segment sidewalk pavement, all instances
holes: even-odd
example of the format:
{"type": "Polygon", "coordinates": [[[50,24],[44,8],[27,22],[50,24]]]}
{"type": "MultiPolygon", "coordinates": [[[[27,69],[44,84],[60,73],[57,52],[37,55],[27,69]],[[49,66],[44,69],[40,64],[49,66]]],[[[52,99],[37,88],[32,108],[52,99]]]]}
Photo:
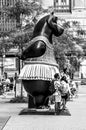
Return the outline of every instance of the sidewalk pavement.
{"type": "MultiPolygon", "coordinates": [[[[5,130],[86,130],[86,105],[85,107],[81,106],[80,105],[80,109],[79,106],[79,105],[83,104],[81,102],[80,104],[79,98],[78,99],[74,99],[74,101],[72,102],[68,102],[67,107],[71,114],[71,116],[63,115],[56,115],[58,116],[54,115],[18,115],[18,114],[14,116],[11,116],[11,117],[4,128],[2,129],[5,130]],[[79,108],[79,110],[77,109],[79,108]]],[[[82,96],[80,100],[83,101],[83,97],[82,96]]]]}
{"type": "Polygon", "coordinates": [[[6,124],[3,130],[86,130],[86,103],[85,105],[86,99],[86,95],[85,93],[83,97],[82,93],[78,98],[74,98],[73,101],[69,101],[67,104],[67,108],[68,110],[71,114],[70,116],[66,115],[35,115],[19,115],[20,111],[26,108],[27,108],[27,104],[22,104],[17,103],[14,104],[1,102],[0,109],[0,116],[11,116],[9,120],[6,124]]]}

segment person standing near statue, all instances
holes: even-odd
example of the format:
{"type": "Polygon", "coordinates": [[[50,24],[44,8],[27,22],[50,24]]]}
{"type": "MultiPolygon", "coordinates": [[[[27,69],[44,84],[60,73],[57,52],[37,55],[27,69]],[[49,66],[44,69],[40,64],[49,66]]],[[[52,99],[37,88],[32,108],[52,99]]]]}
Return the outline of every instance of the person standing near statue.
{"type": "Polygon", "coordinates": [[[61,96],[63,100],[63,109],[66,109],[66,104],[68,99],[71,94],[71,93],[68,81],[67,80],[66,76],[63,76],[61,79],[61,96]]]}
{"type": "Polygon", "coordinates": [[[60,110],[60,108],[58,108],[60,106],[61,99],[60,86],[60,76],[57,72],[54,76],[54,86],[56,90],[54,94],[53,94],[55,101],[55,115],[59,114],[58,113],[58,109],[60,110]]]}
{"type": "Polygon", "coordinates": [[[64,68],[63,70],[63,74],[62,72],[61,77],[65,76],[66,78],[66,80],[69,84],[70,82],[70,76],[69,76],[67,68],[64,68]]]}

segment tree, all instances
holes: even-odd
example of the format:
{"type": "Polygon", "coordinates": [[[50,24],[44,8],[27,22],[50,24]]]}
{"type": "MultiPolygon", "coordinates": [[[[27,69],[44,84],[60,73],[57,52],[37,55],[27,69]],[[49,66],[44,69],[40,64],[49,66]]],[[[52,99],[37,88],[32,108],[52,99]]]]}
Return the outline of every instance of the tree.
{"type": "MultiPolygon", "coordinates": [[[[16,27],[17,27],[15,31],[14,29],[13,33],[12,31],[10,35],[13,39],[13,45],[18,47],[19,51],[19,53],[23,53],[22,52],[25,47],[26,47],[28,42],[29,42],[32,32],[34,26],[37,20],[36,17],[42,12],[42,8],[39,3],[36,2],[36,0],[34,0],[30,2],[27,0],[23,1],[20,1],[16,2],[14,6],[10,7],[9,5],[9,7],[5,7],[4,10],[4,11],[7,15],[8,20],[9,18],[12,19],[16,20],[16,27]]],[[[19,74],[20,72],[20,58],[19,60],[19,74]]],[[[23,96],[22,91],[22,84],[21,87],[21,97],[23,96]]],[[[17,55],[19,58],[19,54],[17,55]]]]}
{"type": "Polygon", "coordinates": [[[41,13],[43,9],[42,8],[40,4],[41,3],[36,2],[36,0],[30,1],[26,0],[24,1],[20,1],[20,0],[16,2],[15,4],[16,5],[10,6],[3,7],[2,12],[4,12],[6,15],[8,20],[9,18],[16,21],[16,26],[17,28],[13,31],[11,32],[10,36],[14,39],[13,42],[14,46],[17,46],[19,48],[19,52],[22,53],[23,50],[26,46],[30,39],[32,32],[34,26],[36,21],[37,21],[36,17],[41,13]]]}
{"type": "Polygon", "coordinates": [[[84,54],[84,52],[82,46],[79,44],[81,43],[80,40],[84,38],[82,37],[84,30],[82,30],[78,22],[76,21],[72,21],[72,27],[71,25],[69,21],[64,23],[65,30],[63,35],[57,38],[55,36],[54,41],[54,45],[55,57],[57,61],[58,65],[59,63],[60,70],[64,70],[62,69],[67,66],[67,67],[69,70],[70,71],[74,73],[77,69],[78,70],[80,64],[79,62],[79,58],[83,56],[84,54]],[[82,32],[80,33],[78,33],[78,30],[82,32]],[[75,34],[74,32],[75,30],[75,34]],[[81,34],[81,38],[80,36],[81,34]]]}
{"type": "Polygon", "coordinates": [[[20,48],[26,46],[25,43],[24,45],[22,44],[27,42],[28,42],[31,36],[33,29],[34,26],[37,21],[36,17],[40,14],[43,10],[39,2],[36,1],[38,0],[27,1],[29,0],[22,1],[18,0],[20,1],[16,2],[14,6],[10,7],[11,6],[5,7],[3,8],[5,9],[3,9],[6,14],[7,14],[7,18],[14,19],[16,20],[16,26],[17,26],[16,30],[11,33],[11,36],[14,37],[14,42],[12,42],[20,47],[20,48]],[[20,38],[20,42],[19,40],[20,38]],[[21,43],[22,45],[20,45],[21,43]]]}
{"type": "Polygon", "coordinates": [[[2,62],[1,66],[2,64],[1,69],[1,73],[3,76],[4,69],[3,62],[3,58],[4,60],[5,56],[9,50],[13,45],[12,40],[9,36],[8,34],[10,33],[7,32],[0,32],[0,55],[2,58],[2,62]]]}
{"type": "Polygon", "coordinates": [[[21,1],[19,0],[19,1],[15,3],[16,4],[11,7],[11,6],[6,7],[8,6],[4,7],[4,11],[7,15],[7,18],[14,19],[16,20],[16,25],[18,28],[22,26],[22,19],[25,19],[26,16],[33,16],[31,17],[33,21],[36,15],[39,15],[39,11],[41,14],[42,8],[40,5],[41,4],[36,3],[36,1],[34,1],[30,2],[25,0],[26,1],[21,1]]]}

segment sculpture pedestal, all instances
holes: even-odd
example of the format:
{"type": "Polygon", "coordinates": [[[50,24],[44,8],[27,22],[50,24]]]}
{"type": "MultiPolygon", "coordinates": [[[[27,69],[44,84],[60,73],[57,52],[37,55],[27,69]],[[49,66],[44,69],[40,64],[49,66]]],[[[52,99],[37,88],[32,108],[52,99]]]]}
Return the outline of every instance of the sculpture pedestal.
{"type": "MultiPolygon", "coordinates": [[[[55,110],[53,109],[45,109],[47,108],[43,109],[30,108],[26,108],[22,110],[21,110],[19,114],[20,115],[55,115],[55,110]]],[[[57,117],[58,115],[61,116],[71,116],[71,114],[69,110],[67,109],[63,110],[59,110],[61,111],[58,113],[57,112],[57,117]]]]}
{"type": "Polygon", "coordinates": [[[34,109],[27,108],[25,109],[24,109],[18,114],[21,115],[54,115],[55,111],[54,113],[54,110],[44,109],[38,109],[32,108],[34,109]]]}

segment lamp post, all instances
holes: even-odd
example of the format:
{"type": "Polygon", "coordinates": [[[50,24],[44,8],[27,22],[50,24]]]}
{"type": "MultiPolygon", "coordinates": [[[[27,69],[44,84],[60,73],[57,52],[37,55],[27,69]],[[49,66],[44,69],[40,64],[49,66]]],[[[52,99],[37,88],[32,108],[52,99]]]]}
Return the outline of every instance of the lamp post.
{"type": "Polygon", "coordinates": [[[1,47],[2,54],[1,57],[2,55],[1,60],[1,74],[3,77],[4,70],[4,66],[5,60],[4,62],[5,54],[5,49],[3,45],[4,44],[4,40],[2,40],[1,47]]]}
{"type": "Polygon", "coordinates": [[[4,56],[2,53],[2,57],[1,70],[1,75],[3,76],[5,69],[4,65],[5,67],[5,59],[4,61],[5,57],[5,53],[4,56]]]}
{"type": "Polygon", "coordinates": [[[2,56],[1,65],[1,74],[3,77],[4,71],[5,67],[4,69],[5,63],[5,58],[6,48],[5,44],[9,38],[6,36],[2,35],[1,39],[0,37],[1,45],[2,56]]]}
{"type": "Polygon", "coordinates": [[[3,56],[2,54],[1,66],[1,74],[3,77],[3,56]]]}

